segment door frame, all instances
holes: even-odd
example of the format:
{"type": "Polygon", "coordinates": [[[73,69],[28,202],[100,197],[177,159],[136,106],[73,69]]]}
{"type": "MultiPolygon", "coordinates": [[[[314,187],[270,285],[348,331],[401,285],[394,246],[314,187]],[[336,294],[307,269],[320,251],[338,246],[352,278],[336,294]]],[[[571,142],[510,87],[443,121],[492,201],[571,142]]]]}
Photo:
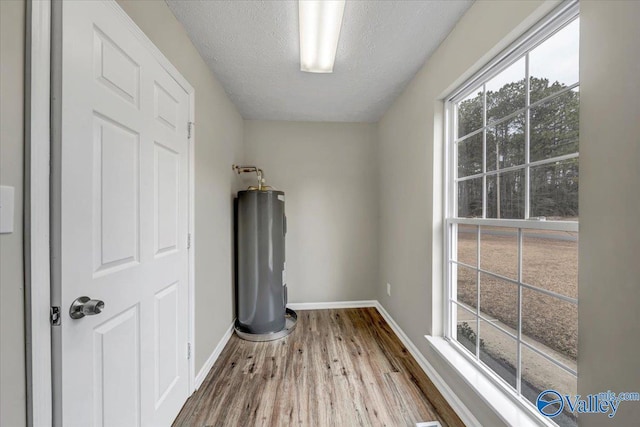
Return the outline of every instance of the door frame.
{"type": "MultiPolygon", "coordinates": [[[[53,279],[51,275],[51,232],[55,226],[51,221],[51,209],[59,200],[52,199],[58,193],[50,187],[56,183],[51,178],[52,145],[54,141],[51,127],[52,97],[56,89],[51,83],[51,72],[58,62],[52,60],[52,43],[60,42],[53,33],[52,14],[53,7],[52,0],[27,0],[25,58],[25,211],[24,231],[25,287],[25,327],[27,380],[27,425],[32,426],[53,426],[53,400],[54,396],[52,331],[51,316],[53,279]]],[[[188,230],[190,242],[188,249],[188,341],[190,345],[190,356],[188,360],[188,373],[189,395],[195,390],[195,229],[195,90],[192,86],[114,0],[100,0],[114,11],[137,39],[189,96],[188,185],[188,230]]],[[[61,321],[67,321],[65,307],[60,307],[61,321]]]]}

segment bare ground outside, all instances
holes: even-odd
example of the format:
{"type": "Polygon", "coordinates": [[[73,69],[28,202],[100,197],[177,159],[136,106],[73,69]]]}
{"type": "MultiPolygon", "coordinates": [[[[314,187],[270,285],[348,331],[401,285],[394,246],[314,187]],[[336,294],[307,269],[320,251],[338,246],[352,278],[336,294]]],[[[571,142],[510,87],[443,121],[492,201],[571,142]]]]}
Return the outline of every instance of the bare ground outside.
{"type": "MultiPolygon", "coordinates": [[[[578,271],[578,246],[577,233],[529,230],[523,234],[522,272],[522,282],[563,295],[577,299],[578,271]]],[[[577,360],[577,305],[523,287],[522,304],[522,323],[523,341],[530,337],[565,355],[572,360],[577,360]]],[[[518,246],[516,229],[481,227],[479,268],[514,280],[518,280],[518,246]]],[[[513,329],[517,329],[518,311],[518,285],[480,272],[480,311],[484,314],[495,318],[513,329]]],[[[458,236],[458,261],[477,267],[477,229],[472,226],[460,226],[458,236]]],[[[457,273],[458,300],[474,308],[477,304],[476,271],[459,265],[457,273]]]]}

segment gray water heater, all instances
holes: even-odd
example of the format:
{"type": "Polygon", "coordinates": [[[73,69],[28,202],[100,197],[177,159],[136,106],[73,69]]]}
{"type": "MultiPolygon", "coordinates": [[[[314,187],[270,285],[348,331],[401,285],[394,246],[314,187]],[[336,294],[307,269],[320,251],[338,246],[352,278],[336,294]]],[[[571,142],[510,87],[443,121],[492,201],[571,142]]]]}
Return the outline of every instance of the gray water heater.
{"type": "Polygon", "coordinates": [[[238,192],[236,220],[237,232],[237,311],[236,332],[243,338],[256,341],[272,340],[288,334],[287,321],[295,313],[286,309],[287,299],[287,290],[285,280],[285,243],[286,225],[284,192],[270,189],[266,190],[252,189],[238,192]]]}

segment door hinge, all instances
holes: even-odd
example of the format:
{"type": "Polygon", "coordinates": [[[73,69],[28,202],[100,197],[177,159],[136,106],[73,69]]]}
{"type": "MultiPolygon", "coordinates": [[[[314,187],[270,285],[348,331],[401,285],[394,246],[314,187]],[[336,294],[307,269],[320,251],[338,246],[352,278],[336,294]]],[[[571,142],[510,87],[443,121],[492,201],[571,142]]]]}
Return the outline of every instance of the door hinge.
{"type": "Polygon", "coordinates": [[[192,129],[194,125],[194,122],[188,122],[188,139],[191,140],[192,134],[192,129]]]}
{"type": "Polygon", "coordinates": [[[56,306],[51,306],[50,309],[50,322],[52,326],[60,326],[61,322],[60,307],[56,306]]]}
{"type": "Polygon", "coordinates": [[[187,249],[190,249],[191,247],[191,233],[188,233],[187,240],[187,249]]]}
{"type": "Polygon", "coordinates": [[[191,358],[191,343],[187,343],[187,359],[190,360],[191,358]]]}

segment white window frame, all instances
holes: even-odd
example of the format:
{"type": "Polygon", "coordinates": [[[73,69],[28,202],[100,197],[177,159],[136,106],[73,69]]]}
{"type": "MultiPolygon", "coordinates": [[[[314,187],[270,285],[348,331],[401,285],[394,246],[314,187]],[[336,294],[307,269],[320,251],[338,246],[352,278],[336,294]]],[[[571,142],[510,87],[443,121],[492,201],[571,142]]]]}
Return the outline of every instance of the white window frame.
{"type": "MultiPolygon", "coordinates": [[[[500,173],[518,170],[525,170],[525,219],[457,218],[457,182],[483,177],[483,216],[486,216],[486,176],[495,175],[498,170],[486,172],[486,159],[483,163],[483,172],[457,179],[456,131],[457,123],[456,104],[514,63],[524,57],[527,63],[525,68],[526,98],[525,106],[500,119],[488,124],[486,120],[486,107],[483,111],[483,127],[463,136],[459,141],[480,133],[487,128],[517,115],[579,86],[577,82],[550,96],[530,104],[529,99],[528,53],[557,32],[579,17],[579,6],[577,0],[570,0],[565,2],[535,25],[514,43],[493,59],[445,99],[444,202],[444,294],[443,305],[444,339],[459,353],[468,360],[493,383],[505,392],[523,408],[529,409],[542,423],[549,424],[550,420],[541,418],[530,402],[520,394],[522,373],[521,364],[521,349],[523,345],[577,378],[576,371],[540,351],[521,339],[522,319],[521,301],[523,288],[528,288],[564,301],[578,305],[577,299],[562,295],[522,282],[522,247],[523,229],[530,229],[578,232],[579,221],[541,221],[530,217],[530,199],[529,188],[531,167],[579,157],[577,153],[531,162],[529,156],[529,114],[525,113],[525,165],[499,169],[500,173]],[[485,273],[518,286],[518,326],[516,335],[497,327],[515,340],[517,344],[516,389],[480,361],[477,344],[475,356],[455,340],[457,323],[452,309],[456,283],[456,278],[452,267],[454,263],[478,270],[478,274],[485,273]],[[497,226],[517,229],[518,249],[518,279],[510,279],[481,269],[480,265],[470,266],[454,260],[457,253],[457,224],[480,226],[497,226]]],[[[476,304],[476,317],[478,324],[480,317],[479,304],[476,304]]],[[[486,139],[483,143],[483,156],[486,156],[486,139]]],[[[477,246],[480,251],[480,236],[478,235],[477,246]]],[[[465,309],[458,305],[457,310],[465,309]]],[[[486,91],[482,91],[484,95],[486,102],[486,91]]]]}

